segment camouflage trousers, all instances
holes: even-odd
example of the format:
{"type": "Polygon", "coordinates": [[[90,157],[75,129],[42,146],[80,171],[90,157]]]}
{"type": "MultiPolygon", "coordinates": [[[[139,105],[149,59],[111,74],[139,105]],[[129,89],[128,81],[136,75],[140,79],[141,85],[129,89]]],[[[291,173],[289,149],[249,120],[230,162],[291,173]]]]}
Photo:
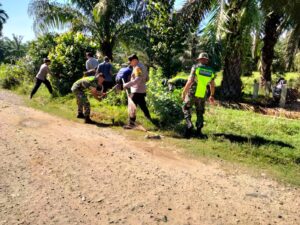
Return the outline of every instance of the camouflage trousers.
{"type": "Polygon", "coordinates": [[[77,101],[78,109],[78,114],[79,114],[83,113],[85,117],[89,117],[90,115],[90,104],[86,95],[83,91],[79,91],[75,92],[75,93],[77,101]]]}
{"type": "Polygon", "coordinates": [[[201,98],[195,97],[193,93],[188,93],[190,94],[187,94],[184,100],[183,106],[182,108],[187,125],[187,128],[192,128],[193,126],[191,119],[192,117],[192,109],[193,105],[195,105],[197,118],[196,124],[196,128],[202,129],[201,128],[203,127],[204,119],[203,114],[204,116],[205,110],[205,98],[201,98]]]}

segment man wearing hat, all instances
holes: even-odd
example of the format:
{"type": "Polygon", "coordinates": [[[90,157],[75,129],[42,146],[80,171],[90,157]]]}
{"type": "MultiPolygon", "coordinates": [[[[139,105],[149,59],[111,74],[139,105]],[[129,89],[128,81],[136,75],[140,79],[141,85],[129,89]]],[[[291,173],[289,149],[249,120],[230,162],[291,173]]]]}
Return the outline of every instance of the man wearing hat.
{"type": "Polygon", "coordinates": [[[190,76],[186,84],[182,93],[182,98],[184,102],[183,107],[184,118],[186,119],[187,125],[185,135],[186,138],[190,138],[193,130],[193,125],[191,120],[192,112],[192,105],[195,104],[197,117],[196,127],[197,129],[197,137],[201,138],[205,138],[205,136],[201,130],[203,126],[204,120],[203,115],[205,111],[205,101],[207,85],[210,84],[210,93],[209,100],[212,104],[214,102],[215,84],[214,82],[215,74],[211,67],[207,66],[209,60],[206,52],[202,52],[197,59],[198,64],[194,66],[191,71],[190,76]]]}
{"type": "MultiPolygon", "coordinates": [[[[131,90],[131,96],[130,96],[136,106],[139,106],[147,119],[151,120],[151,117],[145,101],[146,93],[146,83],[149,79],[148,71],[147,70],[145,66],[141,63],[139,61],[138,57],[134,54],[128,57],[128,58],[130,66],[132,66],[133,70],[130,81],[124,84],[123,88],[130,88],[131,90]]],[[[130,115],[129,122],[128,126],[124,126],[125,129],[130,129],[134,128],[136,119],[136,114],[134,111],[134,115],[130,115]]]]}
{"type": "Polygon", "coordinates": [[[42,83],[44,83],[46,86],[50,94],[52,94],[53,91],[52,88],[50,81],[47,79],[47,75],[51,73],[50,72],[49,66],[51,62],[48,58],[44,58],[43,61],[44,62],[41,66],[39,71],[36,76],[36,82],[34,87],[31,92],[30,96],[30,100],[37,91],[42,83]]]}

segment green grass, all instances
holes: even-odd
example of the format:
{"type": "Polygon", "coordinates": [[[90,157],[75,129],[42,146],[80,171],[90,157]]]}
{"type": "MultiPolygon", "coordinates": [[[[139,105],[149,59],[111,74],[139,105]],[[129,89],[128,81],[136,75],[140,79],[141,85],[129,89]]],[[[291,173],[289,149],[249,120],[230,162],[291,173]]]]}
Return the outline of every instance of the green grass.
{"type": "MultiPolygon", "coordinates": [[[[185,153],[193,157],[219,159],[253,168],[257,171],[267,173],[279,180],[295,185],[300,186],[300,124],[299,120],[294,120],[261,115],[253,112],[217,107],[207,106],[205,117],[206,123],[203,130],[208,136],[207,140],[192,139],[188,140],[181,138],[184,125],[184,121],[176,126],[173,130],[159,130],[147,121],[139,110],[138,115],[138,121],[151,131],[158,132],[166,137],[162,144],[183,149],[185,153]]],[[[64,97],[52,98],[43,84],[32,100],[26,100],[27,104],[32,107],[57,115],[61,117],[79,122],[81,120],[76,119],[76,101],[72,94],[64,97]]],[[[145,133],[133,131],[128,132],[122,130],[119,126],[127,122],[127,110],[125,106],[114,106],[91,99],[91,103],[93,118],[102,123],[110,124],[113,118],[116,124],[114,128],[131,138],[137,138],[136,134],[141,134],[137,136],[143,142],[145,133]]],[[[28,96],[33,84],[27,84],[15,89],[16,92],[27,97],[28,96]]],[[[255,79],[255,77],[246,79],[255,79]]],[[[195,122],[195,115],[193,119],[195,122]]]]}

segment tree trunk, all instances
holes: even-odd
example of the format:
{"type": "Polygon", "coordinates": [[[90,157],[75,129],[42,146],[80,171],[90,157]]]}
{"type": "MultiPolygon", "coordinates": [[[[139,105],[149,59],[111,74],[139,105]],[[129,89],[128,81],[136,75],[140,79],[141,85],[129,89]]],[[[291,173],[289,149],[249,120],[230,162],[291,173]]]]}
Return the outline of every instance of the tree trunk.
{"type": "Polygon", "coordinates": [[[278,40],[280,32],[278,30],[282,17],[281,15],[275,13],[271,13],[266,19],[264,30],[265,35],[263,39],[264,45],[262,49],[262,81],[265,82],[271,82],[271,68],[274,56],[274,48],[278,40]]]}
{"type": "Polygon", "coordinates": [[[105,41],[101,43],[100,49],[104,57],[105,56],[109,57],[109,59],[113,61],[113,55],[112,48],[113,50],[113,45],[112,43],[108,41],[105,41]]]}
{"type": "Polygon", "coordinates": [[[300,24],[297,24],[292,30],[289,35],[287,48],[286,49],[286,70],[290,72],[293,66],[294,59],[296,55],[299,48],[300,40],[300,24]]]}
{"type": "Polygon", "coordinates": [[[238,100],[241,98],[242,86],[241,76],[242,72],[242,46],[244,37],[243,36],[243,27],[239,27],[238,15],[243,6],[244,0],[233,2],[228,11],[228,13],[230,20],[230,25],[227,29],[232,32],[227,34],[226,43],[227,43],[224,61],[223,79],[222,80],[221,89],[222,99],[227,100],[238,100]]]}
{"type": "Polygon", "coordinates": [[[222,82],[221,87],[222,98],[226,100],[239,100],[241,97],[242,86],[241,75],[242,71],[241,66],[241,55],[238,50],[233,52],[228,52],[228,53],[225,57],[224,69],[223,74],[223,78],[222,82]]]}

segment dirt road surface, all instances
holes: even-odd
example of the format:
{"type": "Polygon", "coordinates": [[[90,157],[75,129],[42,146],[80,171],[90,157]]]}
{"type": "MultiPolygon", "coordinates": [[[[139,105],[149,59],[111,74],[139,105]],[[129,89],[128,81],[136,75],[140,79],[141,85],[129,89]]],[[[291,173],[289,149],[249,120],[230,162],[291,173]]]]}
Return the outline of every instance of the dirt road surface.
{"type": "Polygon", "coordinates": [[[8,92],[0,91],[0,225],[13,224],[31,225],[47,224],[71,225],[82,224],[88,225],[109,224],[193,224],[197,225],[244,224],[300,224],[300,193],[298,188],[280,184],[265,176],[255,176],[250,172],[234,167],[227,167],[215,161],[198,161],[185,158],[171,146],[169,150],[162,150],[161,141],[149,140],[144,141],[128,140],[115,130],[65,120],[24,106],[21,99],[8,92]]]}

